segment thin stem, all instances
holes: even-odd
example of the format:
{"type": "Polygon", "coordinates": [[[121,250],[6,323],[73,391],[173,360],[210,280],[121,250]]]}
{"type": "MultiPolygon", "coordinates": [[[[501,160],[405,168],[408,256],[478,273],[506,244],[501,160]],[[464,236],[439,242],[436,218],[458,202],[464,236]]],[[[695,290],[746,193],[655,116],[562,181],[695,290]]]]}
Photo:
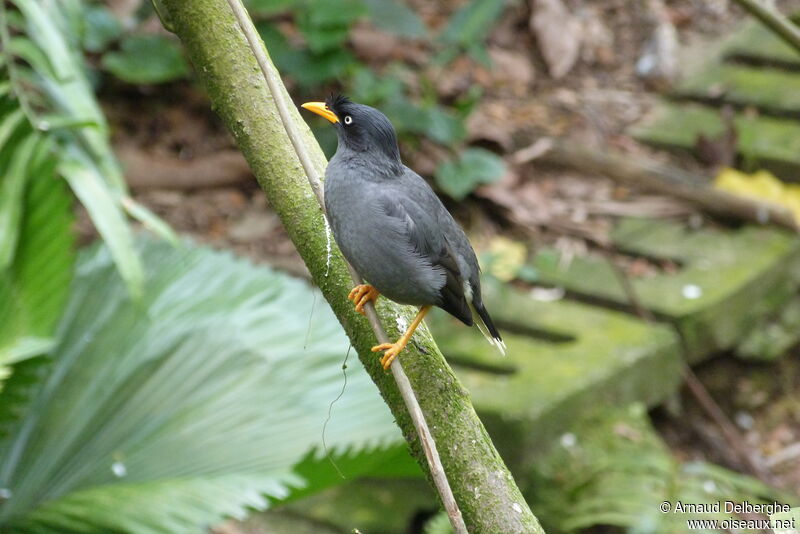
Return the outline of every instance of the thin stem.
{"type": "MultiPolygon", "coordinates": [[[[317,170],[293,121],[290,116],[283,92],[280,90],[278,76],[267,57],[266,52],[247,12],[240,0],[227,0],[254,54],[273,97],[284,127],[321,207],[324,213],[324,199],[321,181],[317,170]]],[[[435,443],[412,387],[398,359],[390,366],[402,397],[416,429],[430,469],[434,483],[456,534],[467,534],[466,526],[441,462],[435,443]]],[[[389,339],[380,322],[372,302],[368,302],[365,307],[366,315],[379,343],[388,343],[389,339]]],[[[348,269],[355,285],[362,284],[362,279],[352,266],[348,264],[348,269]]]]}

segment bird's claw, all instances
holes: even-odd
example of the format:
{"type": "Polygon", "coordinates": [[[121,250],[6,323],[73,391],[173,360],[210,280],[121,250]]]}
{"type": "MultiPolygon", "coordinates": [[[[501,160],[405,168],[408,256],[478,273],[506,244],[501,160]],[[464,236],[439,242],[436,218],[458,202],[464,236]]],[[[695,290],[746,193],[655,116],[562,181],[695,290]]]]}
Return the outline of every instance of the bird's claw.
{"type": "Polygon", "coordinates": [[[368,284],[361,284],[354,287],[350,292],[348,296],[348,299],[353,301],[355,305],[355,310],[360,314],[365,315],[364,307],[367,303],[367,302],[376,300],[380,293],[372,286],[368,284]]]}
{"type": "Polygon", "coordinates": [[[388,370],[394,360],[404,348],[406,344],[396,343],[385,343],[371,347],[372,352],[386,351],[380,360],[384,370],[388,370]]]}

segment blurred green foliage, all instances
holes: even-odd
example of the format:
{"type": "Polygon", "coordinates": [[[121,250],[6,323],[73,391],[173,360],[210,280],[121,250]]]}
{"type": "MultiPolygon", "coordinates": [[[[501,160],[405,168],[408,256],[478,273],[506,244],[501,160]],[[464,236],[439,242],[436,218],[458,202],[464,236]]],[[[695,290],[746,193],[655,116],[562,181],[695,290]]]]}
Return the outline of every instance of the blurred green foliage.
{"type": "MultiPolygon", "coordinates": [[[[456,12],[439,36],[435,37],[413,10],[399,0],[334,0],[326,2],[252,0],[249,4],[255,18],[263,17],[257,26],[279,70],[298,84],[301,92],[311,98],[320,99],[319,93],[333,88],[343,91],[357,101],[381,109],[392,121],[402,142],[418,146],[421,136],[446,148],[450,156],[437,167],[434,177],[441,191],[461,200],[479,184],[497,181],[504,171],[502,159],[491,151],[471,149],[465,151],[466,121],[480,95],[480,90],[469,92],[451,106],[441,105],[432,81],[411,66],[395,60],[375,71],[357,59],[347,46],[350,31],[357,20],[365,18],[376,27],[399,37],[424,41],[437,62],[448,62],[464,51],[485,64],[490,63],[483,43],[506,3],[501,0],[472,0],[456,12]],[[271,18],[280,13],[292,15],[304,45],[293,45],[271,18]],[[405,80],[417,77],[423,94],[414,99],[405,80]]],[[[314,130],[329,157],[335,149],[335,133],[328,127],[314,130]]]]}
{"type": "MultiPolygon", "coordinates": [[[[494,181],[502,175],[503,165],[500,157],[488,151],[464,152],[466,132],[465,122],[481,95],[476,87],[448,105],[442,103],[432,81],[415,66],[397,60],[381,66],[368,65],[358,59],[348,44],[354,25],[362,19],[394,37],[419,42],[427,49],[433,63],[446,63],[465,52],[482,63],[489,64],[484,42],[494,23],[503,11],[505,0],[472,0],[455,12],[444,28],[435,35],[415,12],[400,0],[331,0],[324,2],[305,0],[249,0],[246,4],[273,60],[287,81],[296,85],[295,97],[299,99],[319,99],[332,91],[342,91],[357,101],[382,109],[395,125],[402,143],[418,148],[423,138],[446,149],[436,152],[448,154],[433,175],[440,190],[460,200],[478,185],[494,181]],[[454,172],[476,160],[480,166],[463,174],[454,172]],[[412,89],[406,80],[417,79],[417,88],[412,89]]],[[[123,82],[134,84],[161,84],[185,78],[189,71],[178,42],[170,36],[151,34],[142,29],[144,22],[154,14],[149,3],[143,3],[130,21],[120,21],[103,5],[87,1],[83,6],[81,42],[86,52],[99,56],[96,66],[123,82]]],[[[336,150],[335,131],[312,122],[315,133],[328,157],[336,150]]]]}
{"type": "Polygon", "coordinates": [[[478,185],[485,183],[490,183],[498,179],[504,171],[504,164],[493,153],[481,148],[468,148],[461,152],[458,158],[454,161],[447,161],[440,164],[437,174],[439,186],[452,197],[459,200],[463,198],[478,185]]]}
{"type": "MultiPolygon", "coordinates": [[[[155,532],[196,533],[229,517],[244,517],[249,509],[264,509],[274,501],[287,502],[366,473],[390,477],[420,476],[419,468],[410,456],[389,411],[361,365],[348,371],[346,395],[340,396],[345,379],[342,370],[349,343],[330,309],[315,302],[320,299],[306,283],[240,259],[186,242],[179,247],[139,237],[135,245],[145,267],[144,293],[133,301],[116,270],[108,248],[99,244],[81,252],[67,303],[54,342],[44,355],[13,363],[13,372],[0,393],[0,531],[17,533],[112,532],[147,534],[155,532]]],[[[26,232],[70,231],[58,217],[26,228],[26,232]]],[[[47,271],[71,270],[71,263],[60,262],[47,271]]],[[[44,187],[44,195],[64,194],[44,187]]]]}
{"type": "MultiPolygon", "coordinates": [[[[64,178],[86,209],[98,231],[108,245],[119,269],[133,295],[141,292],[142,265],[133,248],[133,235],[126,216],[133,217],[164,237],[174,240],[174,236],[166,224],[130,197],[119,165],[111,148],[109,127],[93,93],[79,45],[82,41],[79,27],[84,26],[83,3],[71,0],[51,5],[40,0],[14,0],[0,4],[0,37],[2,41],[0,60],[0,81],[5,91],[0,99],[0,148],[3,154],[29,154],[23,166],[12,167],[11,179],[2,187],[13,187],[13,198],[19,198],[25,188],[23,174],[31,174],[32,165],[41,160],[48,162],[49,174],[64,178]]],[[[18,214],[4,220],[12,236],[22,216],[18,214]]],[[[2,254],[8,261],[8,253],[13,251],[13,242],[8,242],[2,254]]],[[[22,209],[23,204],[14,201],[12,209],[22,209]]]]}
{"type": "Polygon", "coordinates": [[[103,56],[101,63],[102,67],[121,80],[133,84],[156,84],[170,81],[186,76],[189,70],[179,45],[174,39],[159,35],[134,35],[125,36],[120,42],[119,50],[106,52],[103,56]]]}

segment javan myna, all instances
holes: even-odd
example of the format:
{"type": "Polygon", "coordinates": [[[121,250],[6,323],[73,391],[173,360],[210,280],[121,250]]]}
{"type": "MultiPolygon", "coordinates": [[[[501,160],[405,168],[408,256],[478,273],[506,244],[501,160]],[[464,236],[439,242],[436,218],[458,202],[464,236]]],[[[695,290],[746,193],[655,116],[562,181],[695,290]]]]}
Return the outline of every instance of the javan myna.
{"type": "Polygon", "coordinates": [[[360,313],[364,313],[363,306],[381,294],[398,303],[420,306],[420,312],[397,342],[378,345],[372,348],[372,352],[385,351],[380,363],[387,369],[409,341],[431,306],[439,306],[469,326],[476,324],[490,343],[505,354],[505,344],[482,302],[478,261],[465,234],[424,179],[402,163],[394,127],[383,113],[371,107],[355,103],[343,96],[334,96],[323,102],[309,102],[301,106],[333,122],[338,136],[338,149],[327,166],[324,193],[325,206],[335,240],[345,257],[368,283],[354,287],[349,296],[360,313]]]}

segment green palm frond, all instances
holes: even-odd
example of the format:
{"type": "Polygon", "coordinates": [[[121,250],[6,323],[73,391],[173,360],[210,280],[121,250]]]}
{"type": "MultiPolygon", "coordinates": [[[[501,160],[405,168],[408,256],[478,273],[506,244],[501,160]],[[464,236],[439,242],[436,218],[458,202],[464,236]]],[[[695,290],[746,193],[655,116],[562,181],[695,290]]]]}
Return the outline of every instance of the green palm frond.
{"type": "MultiPolygon", "coordinates": [[[[134,294],[141,292],[142,276],[141,262],[134,252],[132,231],[126,220],[126,214],[137,219],[156,233],[175,242],[176,238],[167,225],[148,210],[131,199],[119,166],[109,144],[108,126],[87,78],[80,50],[70,31],[75,25],[76,2],[54,2],[46,0],[10,0],[0,5],[0,33],[4,75],[0,80],[0,86],[6,86],[8,97],[14,99],[18,109],[11,112],[15,120],[25,120],[37,135],[52,142],[59,174],[64,177],[87,210],[99,232],[108,245],[121,274],[134,294]]],[[[3,140],[0,136],[0,147],[3,152],[17,151],[19,147],[11,139],[3,140]]]]}
{"type": "MultiPolygon", "coordinates": [[[[0,153],[0,377],[6,373],[8,364],[45,353],[51,348],[53,332],[66,300],[74,262],[71,205],[71,198],[63,182],[56,177],[51,138],[34,131],[6,83],[5,89],[0,86],[0,153]]],[[[7,70],[0,60],[0,80],[7,70]]]]}
{"type": "MultiPolygon", "coordinates": [[[[143,295],[132,301],[105,247],[97,247],[80,255],[71,295],[45,375],[38,382],[29,379],[39,358],[21,363],[0,395],[0,407],[15,406],[24,414],[4,425],[0,413],[0,487],[10,497],[0,505],[0,526],[10,526],[14,532],[195,532],[228,516],[241,516],[247,507],[264,508],[268,499],[281,500],[339,482],[342,477],[315,476],[318,470],[334,471],[323,452],[323,427],[331,402],[338,396],[343,384],[342,364],[349,345],[333,315],[319,297],[312,316],[312,291],[305,283],[225,254],[187,244],[177,249],[165,243],[141,239],[137,251],[147,267],[143,295]]],[[[351,367],[343,397],[334,405],[324,441],[341,471],[351,478],[376,464],[396,459],[401,437],[387,409],[360,365],[351,367]]]]}

